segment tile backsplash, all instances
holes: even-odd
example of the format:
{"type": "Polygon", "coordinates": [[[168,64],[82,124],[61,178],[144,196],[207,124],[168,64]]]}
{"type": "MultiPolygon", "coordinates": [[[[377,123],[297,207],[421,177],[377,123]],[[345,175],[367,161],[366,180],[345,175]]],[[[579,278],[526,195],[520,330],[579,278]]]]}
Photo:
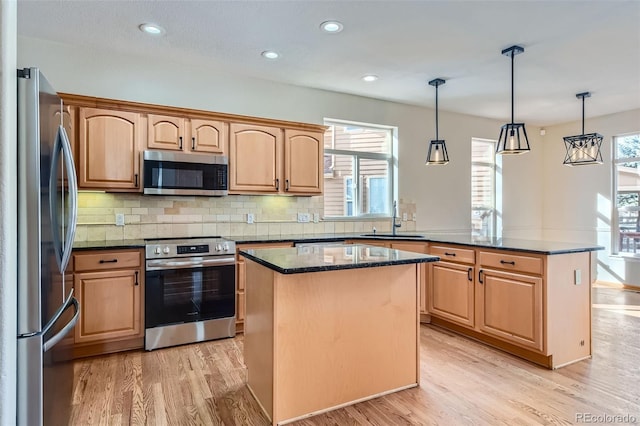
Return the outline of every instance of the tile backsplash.
{"type": "MultiPolygon", "coordinates": [[[[78,203],[78,224],[75,241],[94,241],[128,239],[208,236],[212,235],[231,236],[314,234],[362,232],[371,232],[374,227],[380,232],[391,231],[390,219],[374,219],[334,220],[323,217],[323,196],[306,197],[233,195],[224,197],[156,196],[93,192],[80,192],[78,203]],[[309,213],[311,221],[307,223],[297,223],[297,213],[309,213]],[[117,214],[124,214],[124,226],[115,226],[117,214]],[[249,212],[254,215],[254,224],[246,223],[249,212]],[[320,216],[319,223],[313,223],[314,213],[320,216]]],[[[407,213],[408,220],[402,222],[401,231],[415,231],[415,223],[412,219],[416,210],[414,202],[400,199],[398,215],[402,218],[402,213],[407,213]]]]}

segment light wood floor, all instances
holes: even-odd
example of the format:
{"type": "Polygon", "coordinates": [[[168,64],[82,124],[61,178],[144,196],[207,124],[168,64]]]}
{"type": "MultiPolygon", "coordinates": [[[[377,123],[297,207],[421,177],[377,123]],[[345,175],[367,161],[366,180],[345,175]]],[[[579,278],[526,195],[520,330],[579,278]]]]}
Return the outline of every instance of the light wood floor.
{"type": "MultiPolygon", "coordinates": [[[[421,386],[297,422],[296,425],[521,425],[577,424],[579,412],[599,416],[632,415],[640,423],[640,293],[612,288],[595,288],[593,296],[593,358],[553,372],[436,327],[423,325],[421,329],[421,386]]],[[[146,352],[138,351],[78,360],[74,365],[76,376],[72,424],[148,425],[268,425],[267,421],[244,384],[246,374],[242,358],[242,335],[235,338],[146,352]]]]}

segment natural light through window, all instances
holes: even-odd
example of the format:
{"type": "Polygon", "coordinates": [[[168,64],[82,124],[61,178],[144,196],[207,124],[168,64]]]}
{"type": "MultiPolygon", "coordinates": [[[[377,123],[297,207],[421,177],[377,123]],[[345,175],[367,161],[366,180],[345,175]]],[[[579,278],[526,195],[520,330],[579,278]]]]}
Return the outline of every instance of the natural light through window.
{"type": "Polygon", "coordinates": [[[614,137],[614,197],[616,208],[615,215],[617,226],[613,228],[614,244],[618,253],[629,253],[636,254],[640,253],[640,206],[639,202],[640,194],[640,134],[633,134],[614,137]]]}
{"type": "Polygon", "coordinates": [[[497,190],[498,186],[497,174],[498,166],[496,162],[495,149],[496,141],[473,138],[471,145],[472,149],[471,156],[471,219],[472,235],[476,237],[493,237],[497,236],[498,204],[497,190]]]}
{"type": "Polygon", "coordinates": [[[325,133],[324,148],[324,217],[373,217],[390,215],[393,185],[392,180],[392,143],[394,129],[389,127],[334,121],[324,121],[331,128],[325,133]]]}

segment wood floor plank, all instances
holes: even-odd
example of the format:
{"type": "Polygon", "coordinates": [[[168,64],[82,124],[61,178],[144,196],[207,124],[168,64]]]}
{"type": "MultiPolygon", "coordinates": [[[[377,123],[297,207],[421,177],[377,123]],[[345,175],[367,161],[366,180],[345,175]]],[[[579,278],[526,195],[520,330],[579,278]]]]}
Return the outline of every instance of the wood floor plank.
{"type": "MultiPolygon", "coordinates": [[[[593,290],[593,358],[555,370],[548,370],[498,350],[440,328],[424,325],[420,327],[421,386],[298,421],[294,425],[304,426],[337,425],[506,425],[576,425],[579,412],[597,415],[631,415],[640,420],[640,292],[604,287],[593,290]]],[[[243,337],[239,335],[235,338],[162,349],[150,352],[137,351],[76,360],[71,425],[123,424],[138,425],[241,425],[266,426],[270,424],[246,386],[246,371],[242,359],[243,337]]]]}

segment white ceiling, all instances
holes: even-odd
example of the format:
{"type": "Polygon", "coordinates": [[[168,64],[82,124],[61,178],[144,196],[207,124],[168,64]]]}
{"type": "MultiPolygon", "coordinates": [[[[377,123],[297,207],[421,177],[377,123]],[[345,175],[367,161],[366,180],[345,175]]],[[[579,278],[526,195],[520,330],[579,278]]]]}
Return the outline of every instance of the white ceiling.
{"type": "Polygon", "coordinates": [[[43,1],[20,0],[18,4],[18,35],[145,57],[160,57],[228,72],[298,85],[430,107],[434,107],[435,89],[426,83],[433,78],[444,78],[448,82],[439,88],[440,109],[508,121],[510,113],[510,58],[500,54],[501,50],[514,44],[524,46],[525,52],[515,57],[516,120],[541,126],[581,119],[581,104],[575,93],[590,91],[593,96],[586,101],[586,118],[640,108],[640,1],[593,0],[552,1],[211,1],[43,1]],[[166,35],[156,38],[140,33],[137,25],[152,21],[166,28],[166,35]],[[325,34],[318,29],[321,22],[336,19],[345,25],[340,34],[325,34]],[[259,54],[270,48],[283,56],[274,62],[263,59],[259,54]],[[381,78],[373,83],[365,83],[360,78],[369,72],[381,78]]]}

